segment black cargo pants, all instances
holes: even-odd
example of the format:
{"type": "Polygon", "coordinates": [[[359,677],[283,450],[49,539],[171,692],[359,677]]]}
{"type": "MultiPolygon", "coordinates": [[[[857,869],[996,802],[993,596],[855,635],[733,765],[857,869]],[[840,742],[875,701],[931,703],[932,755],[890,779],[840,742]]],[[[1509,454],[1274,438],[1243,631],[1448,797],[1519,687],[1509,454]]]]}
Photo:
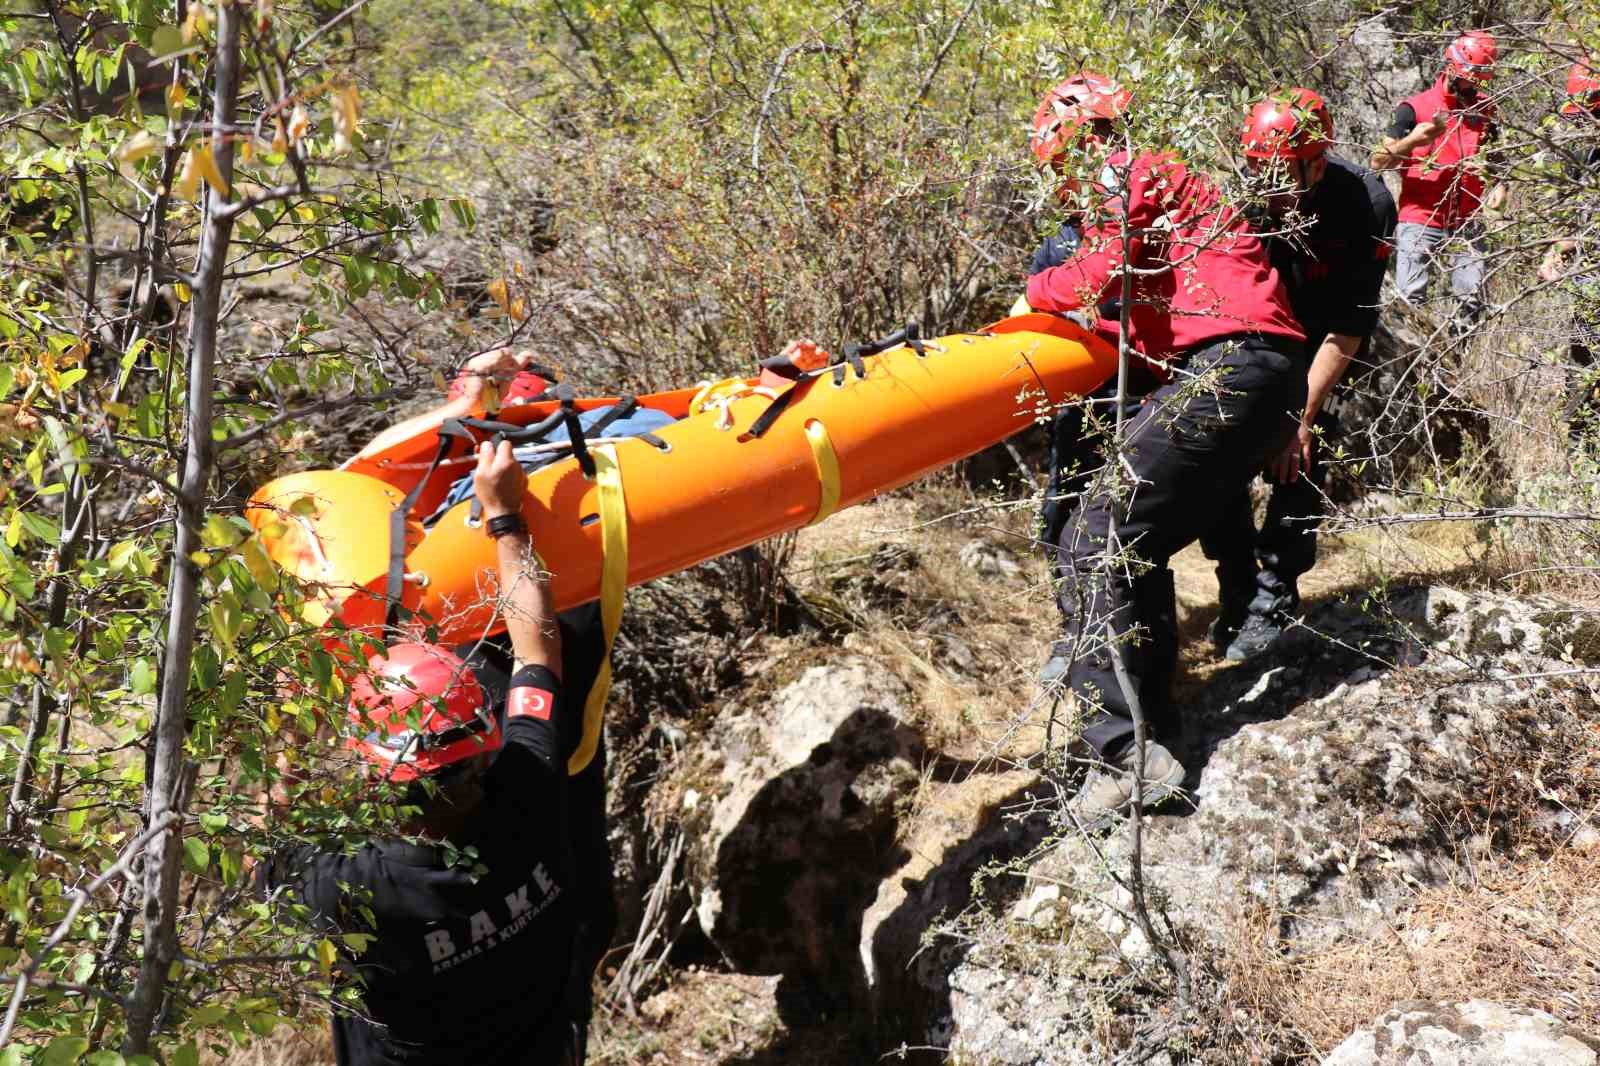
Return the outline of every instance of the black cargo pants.
{"type": "Polygon", "coordinates": [[[1224,507],[1290,438],[1304,409],[1307,373],[1298,343],[1285,338],[1245,334],[1209,343],[1189,352],[1176,379],[1151,393],[1126,428],[1124,460],[1136,484],[1087,495],[1063,524],[1058,541],[1058,566],[1063,577],[1057,595],[1065,630],[1054,651],[1071,659],[1066,685],[1088,708],[1082,738],[1106,759],[1116,758],[1132,739],[1135,727],[1110,657],[1119,657],[1148,720],[1160,730],[1170,720],[1170,689],[1177,658],[1176,605],[1169,559],[1216,525],[1224,507]],[[1114,532],[1117,552],[1108,559],[1107,548],[1114,532]]]}
{"type": "MultiPolygon", "coordinates": [[[[1041,507],[1041,542],[1054,559],[1062,528],[1079,503],[1079,498],[1103,462],[1107,438],[1101,427],[1114,424],[1118,378],[1114,375],[1100,388],[1060,410],[1051,424],[1046,488],[1041,507]]],[[[1144,397],[1161,385],[1142,363],[1135,362],[1129,369],[1123,419],[1130,420],[1138,413],[1144,397]]]]}
{"type": "MultiPolygon", "coordinates": [[[[1223,603],[1247,604],[1262,590],[1281,597],[1295,591],[1298,578],[1314,567],[1317,547],[1317,531],[1326,512],[1324,449],[1338,432],[1338,419],[1324,410],[1317,418],[1318,439],[1313,444],[1312,465],[1288,484],[1272,483],[1265,517],[1259,531],[1255,528],[1249,481],[1224,506],[1218,523],[1199,538],[1204,555],[1215,563],[1223,603]]],[[[1270,469],[1264,475],[1271,479],[1270,469]]]]}

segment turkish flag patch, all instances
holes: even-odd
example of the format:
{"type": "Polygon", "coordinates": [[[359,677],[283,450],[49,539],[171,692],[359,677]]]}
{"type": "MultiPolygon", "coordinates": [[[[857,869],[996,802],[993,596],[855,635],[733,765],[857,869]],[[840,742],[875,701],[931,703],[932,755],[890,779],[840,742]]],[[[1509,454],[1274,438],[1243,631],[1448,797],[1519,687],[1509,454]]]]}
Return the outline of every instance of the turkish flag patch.
{"type": "Polygon", "coordinates": [[[554,694],[544,689],[528,686],[511,688],[507,702],[507,718],[527,717],[543,721],[550,721],[554,703],[554,694]]]}

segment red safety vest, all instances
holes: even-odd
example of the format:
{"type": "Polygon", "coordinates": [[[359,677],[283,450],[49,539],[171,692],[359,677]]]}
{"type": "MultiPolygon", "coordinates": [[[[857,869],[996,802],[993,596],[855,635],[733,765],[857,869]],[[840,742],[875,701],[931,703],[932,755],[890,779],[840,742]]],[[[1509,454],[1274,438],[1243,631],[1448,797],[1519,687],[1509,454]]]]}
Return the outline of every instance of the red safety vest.
{"type": "Polygon", "coordinates": [[[1417,146],[1410,155],[1411,162],[1403,169],[1398,218],[1400,222],[1418,223],[1434,228],[1453,230],[1472,219],[1478,210],[1486,187],[1481,177],[1463,165],[1481,149],[1489,135],[1494,115],[1493,105],[1485,102],[1466,114],[1459,113],[1459,103],[1449,94],[1443,74],[1432,87],[1403,101],[1411,106],[1419,124],[1429,120],[1440,110],[1451,112],[1445,131],[1434,143],[1417,146]]]}

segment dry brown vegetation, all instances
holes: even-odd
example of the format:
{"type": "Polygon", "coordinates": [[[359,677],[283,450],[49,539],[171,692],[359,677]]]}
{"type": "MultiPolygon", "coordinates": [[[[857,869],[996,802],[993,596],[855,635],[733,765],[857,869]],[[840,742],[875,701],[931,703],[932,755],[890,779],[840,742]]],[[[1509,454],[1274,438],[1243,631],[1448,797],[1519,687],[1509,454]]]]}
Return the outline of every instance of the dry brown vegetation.
{"type": "Polygon", "coordinates": [[[1325,1054],[1354,1030],[1403,1000],[1426,999],[1443,1002],[1476,998],[1545,1011],[1585,1032],[1600,1031],[1600,837],[1593,818],[1600,809],[1600,731],[1593,694],[1575,685],[1550,694],[1561,727],[1549,731],[1549,745],[1536,751],[1483,752],[1496,785],[1486,796],[1462,797],[1459,809],[1436,811],[1438,819],[1487,826],[1496,815],[1514,819],[1499,834],[1476,834],[1460,866],[1467,872],[1451,883],[1416,890],[1406,905],[1386,917],[1387,936],[1339,939],[1335,930],[1315,930],[1326,946],[1285,943],[1280,934],[1285,915],[1278,907],[1262,904],[1241,918],[1217,967],[1233,1022],[1232,1042],[1264,1061],[1277,1061],[1289,1048],[1311,1056],[1325,1054]],[[1567,818],[1530,818],[1541,802],[1559,804],[1567,818]]]}

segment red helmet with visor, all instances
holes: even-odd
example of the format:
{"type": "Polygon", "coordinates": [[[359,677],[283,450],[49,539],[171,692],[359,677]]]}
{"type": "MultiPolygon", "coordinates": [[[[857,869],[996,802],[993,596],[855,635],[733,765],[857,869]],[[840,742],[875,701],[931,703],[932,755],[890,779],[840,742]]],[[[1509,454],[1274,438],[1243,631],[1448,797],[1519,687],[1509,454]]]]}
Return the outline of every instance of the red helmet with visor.
{"type": "Polygon", "coordinates": [[[1044,96],[1033,118],[1030,142],[1033,153],[1041,166],[1055,162],[1098,120],[1114,120],[1126,112],[1132,100],[1131,92],[1114,80],[1101,74],[1084,71],[1065,79],[1044,96]]]}
{"type": "Polygon", "coordinates": [[[502,733],[474,673],[465,661],[440,646],[420,643],[400,643],[369,662],[369,668],[352,682],[349,716],[352,733],[345,746],[361,754],[375,774],[396,782],[408,782],[437,773],[476,755],[498,751],[502,744],[502,733]]]}
{"type": "Polygon", "coordinates": [[[1485,31],[1471,31],[1459,37],[1445,49],[1445,70],[1448,77],[1455,79],[1466,79],[1482,84],[1491,81],[1498,52],[1497,42],[1493,35],[1485,31]]]}
{"type": "Polygon", "coordinates": [[[1585,60],[1574,64],[1569,71],[1566,89],[1566,99],[1560,109],[1562,114],[1575,116],[1586,113],[1600,115],[1600,74],[1585,60]]]}
{"type": "Polygon", "coordinates": [[[1270,160],[1283,159],[1312,160],[1323,155],[1332,143],[1333,121],[1327,104],[1319,94],[1307,88],[1295,88],[1260,101],[1251,108],[1241,132],[1241,145],[1247,158],[1270,160]]]}

